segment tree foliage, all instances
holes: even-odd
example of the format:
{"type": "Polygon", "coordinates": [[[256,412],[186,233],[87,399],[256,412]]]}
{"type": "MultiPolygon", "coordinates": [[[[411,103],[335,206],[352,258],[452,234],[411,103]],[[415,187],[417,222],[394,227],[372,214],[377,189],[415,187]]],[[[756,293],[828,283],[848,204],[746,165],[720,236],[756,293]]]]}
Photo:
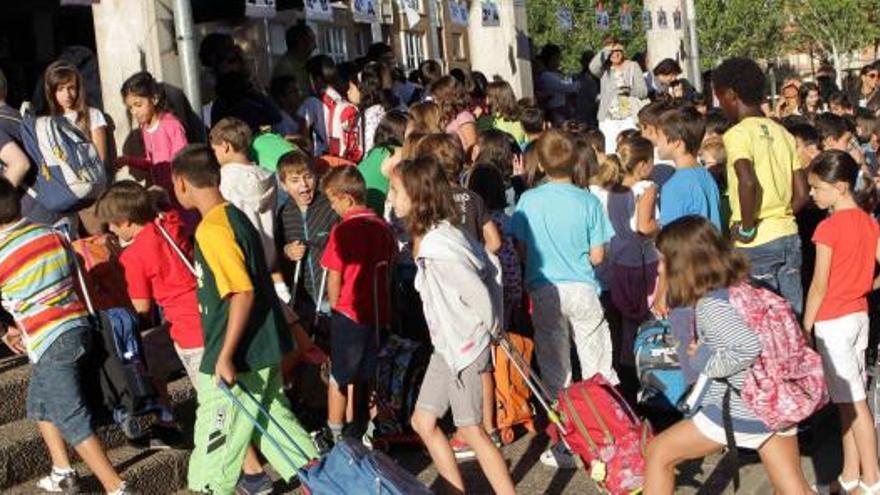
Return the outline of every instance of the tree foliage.
{"type": "MultiPolygon", "coordinates": [[[[784,48],[784,30],[786,20],[784,0],[695,0],[696,14],[701,62],[702,68],[707,69],[715,66],[726,58],[737,56],[757,59],[771,57],[781,54],[784,48]]],[[[830,0],[808,0],[818,3],[830,0]]]]}
{"type": "Polygon", "coordinates": [[[584,0],[526,0],[529,29],[536,51],[549,42],[556,44],[563,48],[563,70],[569,72],[578,72],[580,68],[579,59],[585,50],[600,50],[603,40],[609,36],[614,36],[621,40],[630,56],[646,49],[644,32],[641,19],[642,1],[626,1],[614,0],[602,2],[610,16],[610,29],[606,31],[596,30],[596,21],[595,2],[584,0]],[[625,32],[620,29],[620,11],[623,4],[628,4],[632,10],[633,28],[631,32],[625,32]],[[557,12],[560,7],[567,7],[572,14],[573,28],[567,32],[561,30],[557,17],[557,12]]]}

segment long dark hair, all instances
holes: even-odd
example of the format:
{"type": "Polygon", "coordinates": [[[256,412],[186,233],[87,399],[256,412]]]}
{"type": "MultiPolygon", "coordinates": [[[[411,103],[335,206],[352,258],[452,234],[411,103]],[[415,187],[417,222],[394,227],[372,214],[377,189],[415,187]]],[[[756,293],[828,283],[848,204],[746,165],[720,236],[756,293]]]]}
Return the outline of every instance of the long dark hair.
{"type": "Polygon", "coordinates": [[[842,182],[846,183],[858,206],[869,213],[874,210],[878,202],[878,194],[871,180],[867,178],[862,178],[862,184],[859,184],[860,174],[860,167],[849,153],[838,150],[826,150],[814,158],[810,165],[809,173],[814,175],[822,181],[831,184],[842,182]]]}
{"type": "Polygon", "coordinates": [[[398,106],[398,99],[394,94],[392,90],[393,82],[390,68],[385,64],[378,62],[370,62],[365,65],[360,74],[359,83],[359,87],[361,94],[361,99],[360,108],[362,111],[376,105],[381,105],[385,112],[398,106]]]}
{"type": "Polygon", "coordinates": [[[470,103],[469,96],[461,82],[451,76],[447,75],[435,82],[432,86],[432,95],[436,104],[440,107],[441,113],[441,126],[444,128],[458,116],[458,114],[468,109],[470,103]]]}
{"type": "Polygon", "coordinates": [[[374,147],[384,147],[386,148],[402,146],[404,144],[405,132],[408,120],[407,116],[403,112],[397,111],[390,111],[385,114],[380,121],[376,129],[374,136],[374,147]]]}
{"type": "Polygon", "coordinates": [[[393,173],[399,177],[407,195],[411,202],[411,210],[404,220],[408,233],[413,237],[421,237],[439,223],[456,217],[458,213],[446,175],[437,161],[429,157],[420,157],[416,159],[404,161],[394,169],[393,173]]]}
{"type": "Polygon", "coordinates": [[[164,89],[154,78],[148,71],[143,71],[130,76],[122,85],[121,92],[123,99],[129,95],[142,97],[153,101],[155,109],[159,113],[168,111],[168,107],[166,95],[164,89]]]}
{"type": "Polygon", "coordinates": [[[89,137],[91,130],[91,125],[89,113],[85,98],[85,89],[82,75],[75,67],[64,61],[56,61],[49,65],[45,71],[44,78],[44,93],[46,100],[49,115],[62,115],[66,112],[57,101],[55,95],[58,87],[63,84],[74,82],[77,88],[77,97],[74,103],[74,110],[76,114],[75,124],[89,137]]]}

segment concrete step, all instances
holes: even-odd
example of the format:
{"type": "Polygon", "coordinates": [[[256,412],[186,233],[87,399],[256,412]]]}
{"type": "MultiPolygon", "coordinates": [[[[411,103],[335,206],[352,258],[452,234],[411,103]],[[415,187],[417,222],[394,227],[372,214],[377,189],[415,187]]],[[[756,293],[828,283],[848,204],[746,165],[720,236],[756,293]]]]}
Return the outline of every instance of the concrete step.
{"type": "Polygon", "coordinates": [[[26,413],[26,402],[28,382],[30,377],[31,369],[26,357],[17,356],[0,359],[0,395],[3,399],[3,405],[0,409],[0,425],[8,423],[24,418],[26,413]]]}
{"type": "MultiPolygon", "coordinates": [[[[0,426],[0,490],[9,487],[46,473],[51,466],[47,451],[35,423],[26,419],[20,419],[0,426]]],[[[190,429],[193,424],[196,404],[194,390],[186,377],[169,384],[169,396],[179,422],[185,428],[190,429]]],[[[125,447],[128,442],[121,430],[115,425],[105,425],[98,428],[98,433],[107,450],[125,447]]],[[[152,420],[150,416],[142,419],[146,427],[152,420]]],[[[71,450],[72,459],[76,457],[71,450]]],[[[192,436],[187,431],[186,436],[192,436]]]]}
{"type": "MultiPolygon", "coordinates": [[[[108,451],[108,457],[134,492],[142,494],[168,494],[177,492],[186,486],[186,477],[190,451],[182,450],[173,450],[151,451],[124,446],[108,451]]],[[[75,467],[80,476],[80,494],[103,493],[101,486],[84,463],[78,463],[75,467]]],[[[36,485],[37,481],[48,473],[47,469],[27,481],[3,491],[4,494],[15,495],[30,495],[41,492],[36,485]]]]}

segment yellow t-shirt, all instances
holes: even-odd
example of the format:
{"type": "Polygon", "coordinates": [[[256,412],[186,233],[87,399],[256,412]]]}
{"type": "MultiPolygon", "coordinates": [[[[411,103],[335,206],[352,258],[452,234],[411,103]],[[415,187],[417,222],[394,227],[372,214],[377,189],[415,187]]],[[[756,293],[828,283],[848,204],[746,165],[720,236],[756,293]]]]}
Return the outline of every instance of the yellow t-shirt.
{"type": "Polygon", "coordinates": [[[794,171],[800,169],[794,137],[781,125],[767,118],[749,117],[727,131],[723,137],[727,158],[727,174],[731,213],[730,224],[741,221],[742,217],[738,193],[738,179],[733,165],[737,160],[746,159],[752,161],[759,186],[757,235],[753,242],[746,244],[736,243],[742,247],[756,247],[786,236],[797,234],[798,230],[791,206],[794,171]]]}

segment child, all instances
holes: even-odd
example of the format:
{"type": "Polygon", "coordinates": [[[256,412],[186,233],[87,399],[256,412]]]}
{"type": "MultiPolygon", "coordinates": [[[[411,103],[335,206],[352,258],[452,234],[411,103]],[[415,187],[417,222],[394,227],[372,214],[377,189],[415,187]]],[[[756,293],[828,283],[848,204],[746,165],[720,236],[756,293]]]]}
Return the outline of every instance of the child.
{"type": "MultiPolygon", "coordinates": [[[[567,135],[559,130],[548,130],[535,144],[541,165],[549,182],[523,193],[511,222],[511,229],[518,242],[518,249],[525,262],[525,282],[534,306],[535,349],[543,380],[550,397],[556,397],[571,377],[570,337],[573,336],[584,378],[600,372],[612,384],[619,382],[612,368],[612,350],[609,330],[599,299],[600,288],[593,267],[601,264],[605,256],[605,247],[614,233],[597,197],[571,184],[571,176],[576,158],[576,150],[567,135]]],[[[560,441],[540,458],[545,464],[569,468],[577,467],[572,453],[560,441]]]]}
{"type": "Polygon", "coordinates": [[[713,87],[720,106],[734,126],[724,133],[724,143],[727,156],[727,180],[731,208],[730,231],[736,245],[751,261],[752,277],[780,293],[791,305],[797,315],[803,311],[803,288],[801,284],[801,247],[795,215],[809,200],[805,174],[798,160],[794,138],[779,124],[763,116],[760,106],[763,99],[765,79],[762,69],[751,59],[734,58],[725,61],[713,71],[713,87]]]}
{"type": "MultiPolygon", "coordinates": [[[[716,227],[704,218],[697,216],[686,216],[665,227],[656,241],[660,257],[659,271],[666,274],[671,305],[696,307],[696,342],[690,345],[688,353],[703,374],[712,379],[688,418],[677,423],[654,438],[647,447],[644,492],[648,494],[673,494],[675,487],[675,466],[684,461],[701,458],[719,451],[727,445],[722,414],[725,393],[729,387],[741,388],[749,368],[761,352],[761,341],[729,301],[728,288],[745,281],[748,276],[748,264],[745,258],[724,241],[716,227]]],[[[769,431],[762,421],[748,408],[738,394],[732,393],[729,405],[735,442],[739,447],[757,449],[777,493],[804,495],[813,493],[803,476],[798,451],[797,426],[780,432],[769,431]]]]}
{"type": "Polygon", "coordinates": [[[632,137],[622,142],[618,149],[621,165],[622,181],[612,189],[608,197],[608,214],[615,233],[611,240],[608,254],[612,261],[611,300],[622,316],[622,325],[620,363],[626,368],[634,368],[635,364],[632,350],[639,325],[649,317],[649,299],[654,292],[657,275],[657,255],[652,238],[659,230],[656,211],[658,193],[656,184],[650,181],[653,164],[653,147],[650,141],[641,137],[632,137]]]}
{"type": "Polygon", "coordinates": [[[498,279],[499,271],[476,240],[466,236],[454,226],[458,211],[444,170],[430,157],[402,163],[392,174],[389,195],[396,215],[404,220],[415,244],[414,253],[418,268],[416,287],[421,296],[435,351],[430,360],[411,421],[414,429],[423,440],[442,479],[458,493],[464,493],[465,486],[450,445],[437,423],[451,407],[453,419],[462,437],[473,449],[495,493],[513,494],[515,489],[500,451],[492,442],[483,427],[483,372],[490,363],[490,334],[498,332],[502,296],[498,279]]]}
{"type": "MultiPolygon", "coordinates": [[[[293,479],[297,470],[318,455],[311,440],[290,411],[288,402],[284,395],[280,365],[283,356],[292,349],[291,337],[269,273],[260,236],[247,216],[234,206],[226,202],[220,192],[221,170],[212,149],[205,145],[198,144],[186,147],[174,158],[172,171],[175,191],[183,207],[200,210],[202,219],[195,234],[195,263],[198,280],[197,292],[205,343],[203,359],[199,368],[198,403],[194,436],[194,447],[189,466],[189,486],[191,490],[230,494],[236,487],[248,447],[252,441],[285,480],[293,479]],[[279,434],[275,423],[268,423],[268,432],[281,442],[287,454],[298,465],[290,466],[275,448],[263,448],[264,437],[256,432],[244,413],[232,404],[219,387],[225,383],[252,416],[257,414],[256,405],[247,398],[237,383],[243,384],[271,414],[287,434],[279,434]],[[299,448],[288,444],[287,437],[292,436],[299,448]]],[[[263,474],[244,475],[243,482],[248,485],[263,474]]]]}
{"type": "Polygon", "coordinates": [[[478,119],[478,128],[482,130],[495,129],[511,134],[521,148],[528,143],[525,131],[519,119],[519,110],[514,92],[510,84],[505,81],[495,81],[487,85],[486,99],[490,113],[478,119]]]}
{"type": "Polygon", "coordinates": [[[439,107],[435,102],[427,101],[416,104],[409,108],[408,113],[408,121],[405,134],[407,137],[411,134],[427,134],[442,133],[443,129],[440,124],[441,116],[441,112],[439,107]]]}
{"type": "Polygon", "coordinates": [[[804,313],[804,330],[808,335],[814,329],[817,346],[822,356],[831,399],[839,407],[843,437],[843,468],[838,480],[841,490],[848,493],[859,488],[867,494],[880,493],[880,471],[878,467],[876,436],[872,414],[866,402],[865,361],[869,330],[867,294],[880,286],[880,277],[873,279],[875,264],[880,258],[880,226],[863,208],[871,209],[875,193],[873,187],[864,188],[859,195],[855,192],[859,176],[859,166],[847,153],[835,150],[822,152],[812,163],[808,177],[813,199],[819,208],[828,210],[832,213],[818,225],[813,237],[816,248],[815,268],[804,313]]]}
{"type": "Polygon", "coordinates": [[[659,154],[658,139],[658,127],[660,118],[663,113],[675,107],[667,99],[662,99],[650,103],[641,109],[638,114],[638,122],[641,135],[650,141],[654,147],[654,170],[652,180],[662,189],[663,184],[675,173],[675,167],[672,161],[661,158],[659,154]]]}
{"type": "Polygon", "coordinates": [[[597,164],[603,163],[606,157],[605,140],[604,134],[597,129],[587,130],[585,134],[585,137],[590,144],[596,156],[597,164]]]}
{"type": "Polygon", "coordinates": [[[92,425],[92,417],[83,396],[82,379],[92,346],[93,331],[86,309],[75,292],[77,280],[69,250],[59,234],[48,227],[31,223],[20,216],[20,198],[16,188],[6,179],[0,176],[0,258],[2,265],[0,272],[0,292],[3,309],[14,318],[16,326],[0,325],[3,342],[16,354],[27,354],[33,364],[27,399],[27,417],[36,422],[51,457],[52,472],[36,484],[40,489],[50,492],[78,492],[78,475],[71,467],[66,444],[72,446],[96,476],[107,493],[119,495],[130,493],[105,454],[103,446],[92,425]]]}
{"type": "Polygon", "coordinates": [[[374,138],[375,145],[358,165],[358,169],[364,177],[367,188],[367,204],[378,216],[384,216],[386,197],[388,185],[388,178],[383,172],[383,163],[390,159],[396,150],[404,144],[407,121],[406,114],[398,111],[390,111],[383,115],[375,131],[374,138]]]}
{"type": "MultiPolygon", "coordinates": [[[[303,131],[311,137],[314,147],[314,156],[322,156],[328,154],[356,162],[362,158],[363,152],[360,141],[360,116],[356,106],[348,104],[335,86],[339,83],[339,73],[333,59],[326,55],[314,55],[306,63],[312,95],[305,99],[297,112],[297,118],[304,123],[303,131]],[[334,133],[331,127],[333,123],[328,120],[332,116],[339,120],[341,129],[334,133]]],[[[347,86],[343,89],[348,90],[347,86]]]]}
{"type": "Polygon", "coordinates": [[[664,226],[681,217],[689,215],[699,215],[709,219],[720,231],[720,203],[718,187],[706,169],[700,165],[697,159],[704,133],[704,121],[694,109],[689,107],[680,107],[665,111],[658,121],[656,137],[659,154],[662,159],[671,160],[675,165],[675,172],[663,186],[660,207],[660,223],[664,226]]]}
{"type": "Polygon", "coordinates": [[[233,117],[227,117],[220,120],[211,131],[209,137],[210,144],[220,165],[221,180],[220,189],[221,193],[226,200],[235,206],[248,217],[260,236],[267,265],[272,272],[278,297],[286,304],[290,302],[291,296],[277,269],[277,257],[275,245],[274,209],[276,204],[276,180],[273,174],[252,162],[248,155],[252,139],[250,127],[243,121],[233,117]]]}
{"type": "Polygon", "coordinates": [[[322,181],[322,189],[333,209],[342,219],[331,231],[327,245],[321,258],[321,266],[328,270],[327,285],[328,300],[333,310],[331,321],[331,380],[328,392],[328,415],[327,426],[334,442],[343,435],[360,440],[366,431],[369,420],[370,383],[374,375],[378,350],[378,323],[380,327],[388,323],[387,305],[382,302],[388,300],[387,281],[397,250],[396,242],[388,224],[365,205],[366,186],[363,178],[355,167],[340,167],[330,171],[322,181]],[[354,385],[354,422],[344,425],[348,398],[347,391],[349,385],[354,385]],[[380,289],[378,293],[373,292],[377,282],[380,289]],[[379,314],[374,314],[378,303],[379,314]]]}
{"type": "Polygon", "coordinates": [[[108,157],[107,124],[105,116],[99,109],[87,105],[86,90],[81,73],[72,65],[62,60],[58,60],[47,67],[44,73],[44,92],[48,115],[64,116],[72,124],[79,128],[95,147],[100,159],[106,162],[108,157]]]}
{"type": "Polygon", "coordinates": [[[880,117],[870,112],[861,111],[857,117],[857,131],[858,137],[865,159],[865,163],[868,168],[868,172],[872,175],[877,173],[878,169],[878,151],[880,151],[880,117]]]}
{"type": "Polygon", "coordinates": [[[526,135],[526,143],[523,147],[523,151],[530,147],[542,134],[546,128],[546,124],[544,112],[540,108],[535,105],[521,105],[520,106],[519,120],[526,135]]]}
{"type": "Polygon", "coordinates": [[[305,321],[312,321],[316,312],[322,309],[315,306],[323,295],[319,293],[320,289],[321,271],[320,262],[332,228],[340,219],[333,210],[327,197],[319,192],[317,185],[318,180],[314,160],[304,152],[294,151],[281,156],[278,166],[278,177],[290,198],[281,208],[278,214],[276,227],[278,231],[276,238],[278,252],[285,254],[281,264],[283,273],[290,278],[291,288],[295,297],[294,311],[305,321]],[[299,287],[292,286],[295,268],[289,264],[302,261],[300,270],[299,287]]]}

